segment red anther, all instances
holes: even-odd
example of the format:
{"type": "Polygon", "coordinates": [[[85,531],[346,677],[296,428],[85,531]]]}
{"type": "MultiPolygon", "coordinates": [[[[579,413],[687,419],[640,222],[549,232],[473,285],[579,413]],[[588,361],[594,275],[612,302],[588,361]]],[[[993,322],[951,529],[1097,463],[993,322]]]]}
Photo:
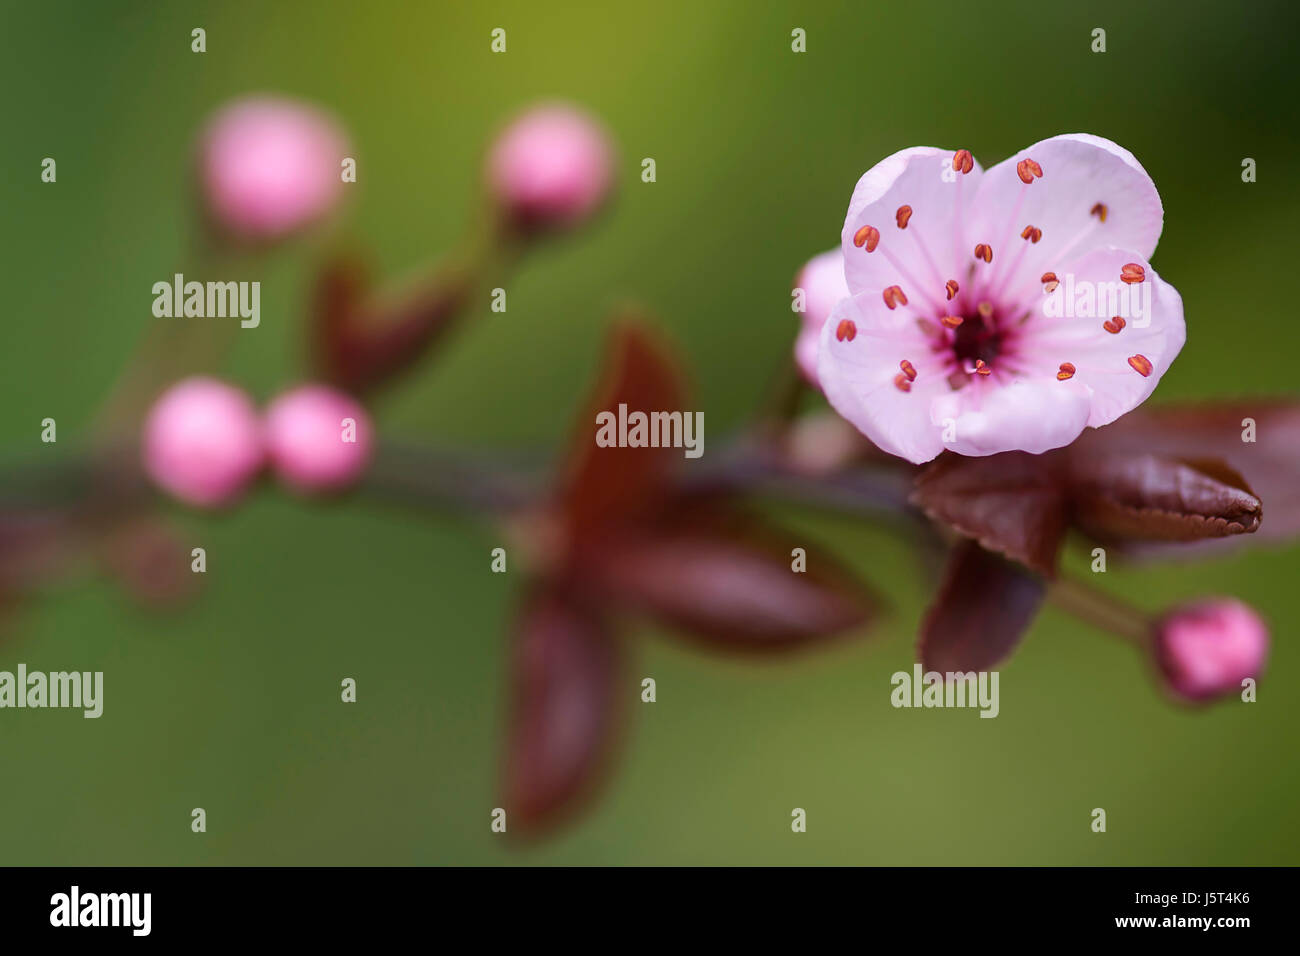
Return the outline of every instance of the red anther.
{"type": "Polygon", "coordinates": [[[1027,225],[1021,234],[1021,238],[1030,241],[1035,244],[1041,240],[1042,236],[1042,230],[1031,225],[1027,225]]]}
{"type": "Polygon", "coordinates": [[[974,164],[972,155],[967,149],[960,149],[955,154],[952,163],[952,169],[955,171],[960,171],[963,175],[971,172],[974,164]]]}
{"type": "Polygon", "coordinates": [[[1042,178],[1043,174],[1042,168],[1038,163],[1031,159],[1026,158],[1018,163],[1016,168],[1020,179],[1026,184],[1031,184],[1034,178],[1042,178]]]}
{"type": "Polygon", "coordinates": [[[987,376],[991,374],[992,370],[982,359],[977,359],[975,363],[975,372],[980,375],[987,376]]]}
{"type": "Polygon", "coordinates": [[[843,319],[837,324],[836,335],[837,341],[852,341],[856,335],[856,325],[851,319],[843,319]]]}
{"type": "Polygon", "coordinates": [[[992,304],[987,301],[983,301],[978,304],[977,309],[978,314],[986,321],[992,317],[994,309],[992,304]]]}
{"type": "Polygon", "coordinates": [[[976,244],[974,255],[976,259],[981,259],[987,263],[991,263],[993,252],[991,246],[984,243],[976,244]]]}
{"type": "Polygon", "coordinates": [[[1105,223],[1108,213],[1108,207],[1104,204],[1099,202],[1094,205],[1090,211],[1090,215],[1095,215],[1099,218],[1100,222],[1105,223]]]}
{"type": "Polygon", "coordinates": [[[901,372],[894,377],[894,383],[897,388],[904,392],[910,392],[911,388],[911,382],[905,373],[901,372]]]}
{"type": "Polygon", "coordinates": [[[1059,287],[1059,282],[1058,278],[1054,272],[1046,272],[1040,277],[1040,281],[1044,286],[1045,293],[1049,294],[1055,291],[1059,287]]]}
{"type": "Polygon", "coordinates": [[[896,285],[885,288],[882,293],[884,302],[888,308],[892,310],[898,305],[907,305],[908,301],[901,287],[896,285]]]}
{"type": "Polygon", "coordinates": [[[896,213],[896,222],[899,229],[906,229],[912,213],[912,208],[908,205],[901,205],[896,213]]]}
{"type": "Polygon", "coordinates": [[[1103,328],[1108,332],[1112,334],[1117,334],[1126,326],[1126,322],[1124,318],[1120,316],[1115,316],[1103,323],[1103,328]]]}
{"type": "Polygon", "coordinates": [[[868,253],[873,252],[876,248],[880,238],[879,230],[872,226],[868,225],[860,228],[854,235],[854,243],[856,247],[864,247],[868,253]]]}
{"type": "Polygon", "coordinates": [[[1056,376],[1058,380],[1063,381],[1070,379],[1076,373],[1076,368],[1071,362],[1064,362],[1060,364],[1058,372],[1056,376]]]}
{"type": "Polygon", "coordinates": [[[1142,283],[1145,279],[1145,271],[1144,267],[1136,263],[1128,263],[1122,266],[1120,279],[1127,284],[1142,283]]]}
{"type": "Polygon", "coordinates": [[[909,381],[913,381],[917,378],[917,373],[915,368],[911,362],[907,360],[902,360],[900,363],[900,368],[909,381]]]}
{"type": "Polygon", "coordinates": [[[964,320],[962,316],[948,315],[941,318],[941,323],[952,330],[960,326],[964,320]]]}
{"type": "Polygon", "coordinates": [[[947,300],[950,301],[959,293],[959,285],[955,280],[950,279],[945,283],[946,295],[947,300]]]}
{"type": "Polygon", "coordinates": [[[1153,367],[1151,361],[1141,354],[1137,354],[1128,358],[1128,364],[1136,371],[1140,374],[1145,377],[1151,374],[1153,367]]]}

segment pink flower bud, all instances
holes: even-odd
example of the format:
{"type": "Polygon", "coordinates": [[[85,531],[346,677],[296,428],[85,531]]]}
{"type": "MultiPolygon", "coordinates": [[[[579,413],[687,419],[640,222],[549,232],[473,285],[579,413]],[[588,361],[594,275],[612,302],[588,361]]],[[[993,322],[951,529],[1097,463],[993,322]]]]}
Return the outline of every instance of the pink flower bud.
{"type": "Polygon", "coordinates": [[[356,480],[368,464],[373,447],[372,422],[362,405],[346,394],[324,385],[306,385],[283,394],[270,404],[265,417],[266,440],[271,463],[279,478],[296,491],[311,493],[340,490],[356,480]]]}
{"type": "Polygon", "coordinates": [[[488,160],[489,185],[506,211],[517,224],[527,228],[561,228],[573,226],[593,213],[605,199],[613,183],[613,152],[604,129],[588,114],[567,105],[548,105],[532,109],[513,121],[496,140],[488,160]]]}
{"type": "Polygon", "coordinates": [[[332,119],[312,107],[284,98],[258,97],[236,101],[213,116],[201,137],[199,159],[202,190],[209,214],[217,226],[236,237],[264,241],[282,238],[324,215],[335,203],[342,188],[341,163],[347,150],[346,140],[332,119]]]}
{"type": "Polygon", "coordinates": [[[193,377],[171,387],[155,402],[146,419],[143,437],[143,459],[145,471],[155,483],[182,501],[201,507],[219,507],[230,503],[242,493],[262,465],[264,456],[260,427],[254,406],[242,391],[211,378],[193,377]]]}
{"type": "Polygon", "coordinates": [[[837,247],[812,259],[804,266],[795,280],[794,288],[803,290],[803,310],[800,330],[795,343],[795,360],[810,385],[818,386],[817,368],[819,345],[822,328],[835,305],[842,299],[850,296],[845,279],[843,251],[837,247]]]}
{"type": "Polygon", "coordinates": [[[1157,625],[1155,647],[1156,660],[1170,687],[1177,695],[1190,700],[1199,701],[1239,692],[1243,679],[1259,677],[1269,649],[1269,635],[1266,625],[1254,610],[1238,600],[1219,597],[1170,611],[1157,625]]]}

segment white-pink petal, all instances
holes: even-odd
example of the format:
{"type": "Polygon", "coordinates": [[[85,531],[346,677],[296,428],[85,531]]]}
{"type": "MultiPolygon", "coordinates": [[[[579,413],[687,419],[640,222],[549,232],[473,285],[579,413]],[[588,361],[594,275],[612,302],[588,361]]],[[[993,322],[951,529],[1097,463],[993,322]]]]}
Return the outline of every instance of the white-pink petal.
{"type": "Polygon", "coordinates": [[[1087,386],[1092,396],[1088,426],[1101,427],[1140,405],[1149,396],[1182,348],[1186,334],[1182,302],[1178,291],[1162,280],[1146,260],[1132,251],[1109,248],[1092,251],[1058,274],[1060,284],[1050,296],[1041,294],[1031,317],[1022,327],[1017,350],[1020,372],[1045,379],[1055,374],[1062,362],[1070,362],[1076,369],[1072,381],[1087,386]],[[1141,265],[1145,281],[1129,284],[1120,279],[1125,264],[1141,265]]]}
{"type": "Polygon", "coordinates": [[[865,293],[839,301],[822,329],[817,378],[827,399],[833,408],[882,450],[918,464],[934,459],[943,449],[939,431],[930,424],[930,404],[934,397],[949,391],[943,363],[935,356],[911,313],[887,309],[878,293],[865,293]],[[917,374],[904,391],[898,384],[902,361],[909,361],[917,374]],[[839,338],[840,323],[846,320],[853,323],[852,337],[839,338]]]}
{"type": "Polygon", "coordinates": [[[969,254],[963,238],[965,222],[983,172],[977,164],[967,175],[951,169],[954,151],[922,146],[901,150],[878,163],[860,178],[852,195],[841,238],[848,287],[853,294],[900,285],[911,301],[943,302],[946,281],[964,275],[969,254]],[[879,230],[880,241],[872,253],[855,243],[855,236],[867,225],[879,230]],[[912,210],[905,229],[898,226],[897,211],[905,205],[912,210]]]}
{"type": "Polygon", "coordinates": [[[811,384],[817,386],[817,359],[822,328],[835,305],[850,295],[844,277],[844,268],[842,250],[838,246],[811,259],[803,268],[795,279],[795,289],[802,290],[801,326],[795,344],[795,359],[802,373],[811,384]]]}
{"type": "Polygon", "coordinates": [[[1066,261],[1110,245],[1134,250],[1143,260],[1152,256],[1163,227],[1163,210],[1159,194],[1149,175],[1129,151],[1104,138],[1086,134],[1066,134],[1039,141],[986,171],[972,206],[967,244],[990,243],[994,250],[993,290],[996,297],[1023,302],[1036,291],[1039,276],[1048,271],[1060,272],[1066,261]],[[1026,185],[1017,171],[1021,160],[1033,159],[1044,173],[1026,185]],[[1031,226],[1042,232],[1037,244],[1021,237],[1024,229],[1031,226]]]}

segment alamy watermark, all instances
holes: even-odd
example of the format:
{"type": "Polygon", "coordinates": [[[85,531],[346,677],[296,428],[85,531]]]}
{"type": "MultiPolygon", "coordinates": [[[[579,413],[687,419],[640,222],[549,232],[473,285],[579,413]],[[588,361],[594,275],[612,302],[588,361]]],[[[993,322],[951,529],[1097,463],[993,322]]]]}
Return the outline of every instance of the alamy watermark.
{"type": "Polygon", "coordinates": [[[241,328],[256,328],[260,323],[260,281],[186,282],[182,273],[176,273],[171,282],[160,281],[153,284],[152,291],[155,297],[152,309],[153,315],[160,318],[198,317],[221,318],[239,316],[241,328]]]}
{"type": "Polygon", "coordinates": [[[66,708],[83,709],[85,718],[99,718],[103,710],[103,672],[28,672],[25,664],[19,662],[16,673],[0,670],[0,708],[66,708]]]}
{"type": "Polygon", "coordinates": [[[595,421],[597,428],[595,439],[598,447],[623,447],[682,448],[686,458],[699,458],[703,453],[703,412],[659,411],[629,411],[626,403],[620,403],[616,413],[608,410],[597,413],[595,421]]]}
{"type": "Polygon", "coordinates": [[[1106,281],[1076,280],[1073,274],[1067,273],[1060,278],[1048,272],[1045,287],[1051,286],[1042,307],[1044,315],[1050,318],[1109,318],[1120,315],[1133,328],[1147,328],[1152,321],[1152,295],[1150,282],[1127,283],[1122,281],[1106,281]]]}
{"type": "Polygon", "coordinates": [[[1000,712],[999,695],[999,673],[995,671],[944,672],[930,671],[923,674],[920,663],[914,665],[912,673],[900,671],[891,675],[891,705],[896,708],[946,708],[961,707],[980,708],[980,718],[996,718],[1000,712]]]}

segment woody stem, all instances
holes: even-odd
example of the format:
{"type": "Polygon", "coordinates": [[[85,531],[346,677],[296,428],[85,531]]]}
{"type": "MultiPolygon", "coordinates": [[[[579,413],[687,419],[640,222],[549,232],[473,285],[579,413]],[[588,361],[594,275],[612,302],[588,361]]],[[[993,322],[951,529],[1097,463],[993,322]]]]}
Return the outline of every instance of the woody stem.
{"type": "Polygon", "coordinates": [[[1047,600],[1078,618],[1116,635],[1140,647],[1146,646],[1150,641],[1152,630],[1151,617],[1140,609],[1074,579],[1061,578],[1050,583],[1047,590],[1047,600]]]}

